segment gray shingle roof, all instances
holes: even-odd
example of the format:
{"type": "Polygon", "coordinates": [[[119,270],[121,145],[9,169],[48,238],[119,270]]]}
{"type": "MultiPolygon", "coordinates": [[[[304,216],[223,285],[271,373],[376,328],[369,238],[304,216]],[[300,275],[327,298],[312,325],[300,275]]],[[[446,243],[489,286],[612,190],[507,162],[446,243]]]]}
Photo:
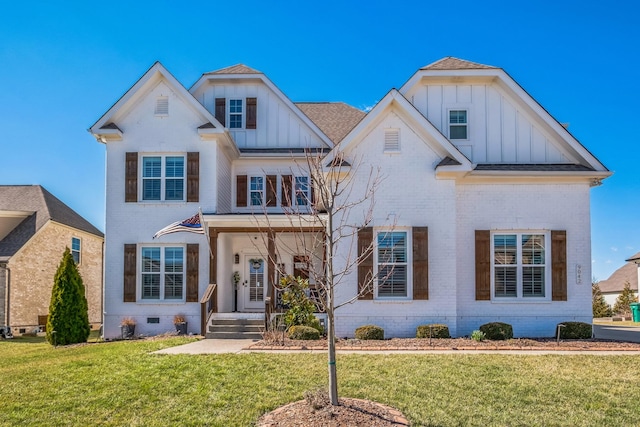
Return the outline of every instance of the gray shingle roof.
{"type": "Polygon", "coordinates": [[[450,70],[473,69],[494,69],[498,67],[496,67],[473,62],[453,57],[445,57],[435,62],[425,66],[420,69],[425,70],[450,70]]]}
{"type": "Polygon", "coordinates": [[[32,236],[50,220],[100,237],[104,236],[102,232],[41,186],[37,185],[13,186],[0,186],[0,210],[34,212],[19,224],[6,236],[0,242],[0,256],[6,257],[11,256],[23,246],[32,236]]]}
{"type": "Polygon", "coordinates": [[[616,292],[620,292],[624,289],[625,282],[629,281],[631,290],[636,291],[638,290],[638,266],[633,262],[628,262],[617,270],[606,280],[600,281],[598,284],[602,293],[607,293],[616,292]]]}
{"type": "Polygon", "coordinates": [[[360,110],[342,102],[315,102],[311,103],[301,102],[294,103],[310,120],[316,124],[325,135],[335,144],[341,141],[367,114],[360,110]]]}

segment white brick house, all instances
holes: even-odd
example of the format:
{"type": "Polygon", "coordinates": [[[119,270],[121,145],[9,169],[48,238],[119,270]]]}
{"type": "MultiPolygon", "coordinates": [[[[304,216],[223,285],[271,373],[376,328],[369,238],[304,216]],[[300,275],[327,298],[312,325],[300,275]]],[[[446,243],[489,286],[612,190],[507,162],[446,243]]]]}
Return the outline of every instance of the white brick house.
{"type": "MultiPolygon", "coordinates": [[[[241,65],[205,74],[187,91],[162,65],[156,62],[130,90],[89,129],[107,148],[107,202],[105,256],[105,337],[117,337],[122,317],[135,317],[139,333],[150,334],[169,331],[174,314],[187,315],[190,332],[200,333],[202,316],[199,301],[213,283],[215,317],[233,312],[262,313],[278,271],[294,273],[301,259],[283,212],[295,208],[306,220],[313,197],[309,173],[299,166],[307,151],[326,154],[328,161],[340,153],[348,163],[366,166],[352,169],[355,193],[364,190],[369,165],[380,166],[385,177],[376,193],[373,222],[365,228],[356,216],[344,219],[360,229],[359,238],[376,246],[373,255],[340,286],[337,298],[344,301],[358,295],[358,275],[384,268],[377,256],[392,247],[395,255],[393,280],[379,280],[372,291],[336,312],[337,336],[352,336],[356,327],[371,323],[384,327],[387,336],[413,336],[417,325],[435,322],[448,324],[453,335],[465,335],[490,320],[511,323],[517,336],[551,336],[558,321],[591,321],[590,252],[590,189],[611,173],[512,79],[502,69],[447,57],[417,71],[399,90],[391,90],[367,115],[342,103],[293,103],[262,73],[241,65]],[[153,233],[172,222],[190,217],[201,207],[211,243],[212,257],[202,235],[177,233],[152,240],[153,233]],[[267,213],[271,228],[268,234],[258,218],[267,213]],[[235,271],[241,277],[236,300],[232,278],[235,271]]],[[[355,240],[334,257],[336,263],[359,244],[355,240]]],[[[304,222],[309,239],[318,228],[318,223],[304,222]]]]}

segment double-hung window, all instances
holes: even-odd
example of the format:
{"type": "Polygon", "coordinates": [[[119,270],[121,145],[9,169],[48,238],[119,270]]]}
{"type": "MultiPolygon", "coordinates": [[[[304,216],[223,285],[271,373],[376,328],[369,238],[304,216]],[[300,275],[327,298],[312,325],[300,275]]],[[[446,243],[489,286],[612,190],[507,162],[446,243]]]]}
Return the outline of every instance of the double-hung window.
{"type": "Polygon", "coordinates": [[[408,245],[407,241],[408,237],[407,232],[386,232],[382,231],[377,233],[376,247],[377,269],[377,297],[395,297],[406,298],[408,295],[408,245]]]}
{"type": "Polygon", "coordinates": [[[310,199],[310,195],[309,178],[305,176],[295,177],[295,200],[297,206],[307,206],[310,199]]]}
{"type": "Polygon", "coordinates": [[[184,200],[185,186],[185,160],[184,156],[144,156],[142,159],[143,166],[142,175],[142,190],[143,200],[172,201],[180,201],[184,200]]]}
{"type": "Polygon", "coordinates": [[[513,299],[544,298],[548,296],[547,285],[549,281],[547,277],[549,269],[548,252],[548,236],[544,233],[494,233],[492,237],[492,245],[493,295],[494,299],[509,298],[513,299]]]}
{"type": "Polygon", "coordinates": [[[251,177],[250,182],[250,206],[262,206],[264,198],[264,177],[260,176],[261,177],[251,177]]]}
{"type": "Polygon", "coordinates": [[[142,256],[141,273],[142,288],[141,291],[141,299],[146,300],[183,300],[185,295],[184,286],[185,282],[184,265],[184,247],[142,247],[141,252],[142,256]]]}
{"type": "Polygon", "coordinates": [[[449,110],[449,135],[450,139],[460,139],[464,140],[468,139],[468,129],[467,110],[449,110]]]}
{"type": "Polygon", "coordinates": [[[229,99],[229,128],[233,129],[237,129],[242,128],[243,110],[243,103],[242,99],[229,99]]]}
{"type": "Polygon", "coordinates": [[[73,237],[72,236],[71,253],[73,258],[76,264],[80,264],[81,258],[81,241],[79,238],[73,237]]]}

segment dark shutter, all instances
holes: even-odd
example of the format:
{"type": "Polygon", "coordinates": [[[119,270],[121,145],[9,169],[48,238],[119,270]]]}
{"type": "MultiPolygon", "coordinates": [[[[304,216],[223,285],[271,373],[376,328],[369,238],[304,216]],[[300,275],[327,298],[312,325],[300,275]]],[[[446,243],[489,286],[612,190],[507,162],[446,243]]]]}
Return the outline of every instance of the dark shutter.
{"type": "Polygon", "coordinates": [[[238,175],[236,178],[236,207],[247,207],[247,175],[238,175]]]}
{"type": "Polygon", "coordinates": [[[257,117],[257,98],[246,98],[246,122],[245,129],[256,129],[257,117]]]}
{"type": "Polygon", "coordinates": [[[266,175],[266,206],[273,207],[277,206],[277,175],[266,175]]]}
{"type": "Polygon", "coordinates": [[[187,202],[199,202],[199,152],[188,152],[187,155],[187,202]]]}
{"type": "Polygon", "coordinates": [[[286,207],[291,206],[292,196],[292,185],[293,179],[292,175],[283,175],[281,178],[281,206],[286,207]]]}
{"type": "Polygon", "coordinates": [[[413,227],[412,231],[413,243],[413,300],[428,300],[428,227],[413,227]]]}
{"type": "Polygon", "coordinates": [[[566,246],[567,242],[566,237],[566,231],[551,231],[551,247],[552,269],[552,301],[567,301],[567,269],[566,246]]]}
{"type": "Polygon", "coordinates": [[[491,295],[490,285],[491,283],[491,264],[490,241],[490,230],[475,230],[475,270],[476,292],[476,300],[491,300],[491,295]]]}
{"type": "Polygon", "coordinates": [[[368,252],[368,254],[362,259],[358,265],[358,299],[365,300],[373,300],[373,286],[372,282],[373,274],[373,253],[372,249],[373,237],[373,229],[370,227],[366,227],[358,230],[358,251],[357,256],[361,257],[363,253],[368,252]]]}
{"type": "Polygon", "coordinates": [[[137,274],[136,267],[136,258],[137,248],[136,244],[124,244],[124,271],[123,302],[136,302],[136,278],[137,274]]]}
{"type": "Polygon", "coordinates": [[[215,101],[215,117],[218,121],[224,127],[226,126],[225,122],[226,112],[226,99],[224,98],[216,98],[215,101]]]}
{"type": "Polygon", "coordinates": [[[187,244],[186,267],[186,302],[198,302],[199,264],[199,244],[187,244]]]}
{"type": "Polygon", "coordinates": [[[138,152],[126,152],[125,169],[125,202],[137,202],[138,200],[137,190],[138,190],[138,152]]]}

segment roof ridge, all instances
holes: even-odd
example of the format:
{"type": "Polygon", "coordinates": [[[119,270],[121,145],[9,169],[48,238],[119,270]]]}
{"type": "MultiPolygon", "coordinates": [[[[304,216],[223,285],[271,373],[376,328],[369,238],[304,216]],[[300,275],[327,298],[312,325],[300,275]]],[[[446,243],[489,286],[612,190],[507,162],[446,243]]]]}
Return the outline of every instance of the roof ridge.
{"type": "Polygon", "coordinates": [[[470,61],[451,56],[447,56],[427,65],[420,68],[421,70],[434,69],[448,70],[459,69],[494,69],[499,67],[493,66],[470,61]]]}
{"type": "Polygon", "coordinates": [[[214,74],[264,74],[260,71],[241,63],[239,63],[234,65],[211,71],[205,73],[205,75],[214,74]]]}

